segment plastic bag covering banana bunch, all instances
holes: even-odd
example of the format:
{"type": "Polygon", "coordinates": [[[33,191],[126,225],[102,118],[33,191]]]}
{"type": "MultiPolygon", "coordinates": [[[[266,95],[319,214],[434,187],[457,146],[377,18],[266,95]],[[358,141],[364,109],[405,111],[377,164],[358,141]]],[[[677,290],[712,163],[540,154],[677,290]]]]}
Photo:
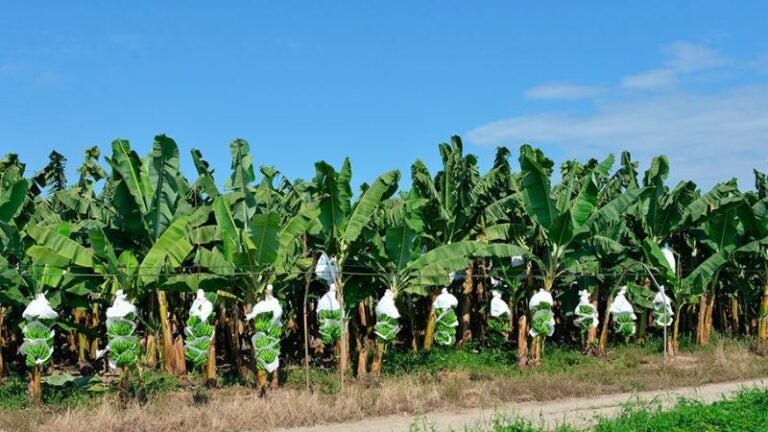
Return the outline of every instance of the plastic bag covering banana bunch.
{"type": "Polygon", "coordinates": [[[317,277],[324,280],[329,283],[335,283],[338,277],[338,267],[337,262],[335,257],[329,258],[324,252],[319,259],[315,267],[315,273],[317,277]]]}
{"type": "Polygon", "coordinates": [[[254,306],[251,312],[246,317],[247,320],[253,320],[254,332],[256,333],[251,337],[257,367],[270,373],[277,369],[279,365],[280,343],[280,338],[282,331],[282,324],[281,320],[283,311],[278,301],[273,295],[273,289],[272,285],[268,285],[266,291],[265,298],[254,306]]]}
{"type": "Polygon", "coordinates": [[[185,336],[184,350],[186,359],[190,361],[195,367],[200,368],[204,366],[208,359],[211,342],[215,336],[215,328],[210,322],[213,317],[213,305],[206,297],[204,291],[199,289],[189,311],[189,316],[184,330],[185,336]]]}
{"type": "Polygon", "coordinates": [[[112,305],[107,309],[106,313],[107,319],[106,323],[108,340],[109,341],[105,349],[97,351],[97,358],[101,358],[105,353],[110,352],[109,363],[110,368],[121,368],[135,364],[138,358],[139,352],[139,340],[135,333],[136,325],[134,321],[136,317],[137,311],[135,306],[127,300],[127,297],[122,290],[118,290],[115,295],[115,299],[112,305]]]}
{"type": "Polygon", "coordinates": [[[377,320],[374,331],[381,342],[386,343],[391,343],[395,338],[400,329],[398,324],[398,320],[401,316],[396,306],[393,292],[388,288],[382,297],[379,301],[375,309],[377,320]]]}
{"type": "Polygon", "coordinates": [[[343,317],[343,312],[337,300],[337,289],[335,283],[331,283],[329,290],[319,301],[317,306],[319,325],[319,331],[324,344],[331,345],[337,342],[341,336],[341,329],[343,317]]]}
{"type": "Polygon", "coordinates": [[[529,302],[529,308],[532,314],[531,327],[528,333],[533,337],[541,335],[548,337],[553,335],[555,326],[555,322],[552,309],[553,303],[553,299],[550,293],[543,289],[541,289],[532,296],[529,302]]]}
{"type": "Polygon", "coordinates": [[[653,300],[653,307],[654,325],[658,327],[666,327],[672,324],[674,313],[672,309],[672,304],[671,299],[664,293],[663,289],[656,294],[653,300]]]}
{"type": "Polygon", "coordinates": [[[609,309],[614,321],[616,332],[625,337],[631,336],[635,333],[636,327],[635,323],[636,317],[633,307],[626,298],[627,287],[623,285],[615,298],[609,309]]]}
{"type": "Polygon", "coordinates": [[[675,273],[676,273],[676,262],[673,251],[667,246],[665,245],[662,249],[661,251],[666,260],[669,265],[670,269],[675,273]]]}
{"type": "Polygon", "coordinates": [[[574,312],[575,317],[574,324],[579,327],[582,333],[586,333],[591,328],[596,328],[599,322],[598,313],[595,307],[591,303],[589,298],[591,294],[586,290],[579,291],[580,300],[574,312]]]}
{"type": "Polygon", "coordinates": [[[23,330],[24,341],[20,349],[21,353],[26,356],[26,366],[32,367],[46,364],[51,359],[54,349],[54,344],[53,340],[55,333],[52,329],[53,322],[59,315],[53,310],[43,294],[42,293],[37,295],[35,299],[31,301],[23,312],[22,316],[27,322],[23,330]]]}
{"type": "MultiPolygon", "coordinates": [[[[511,312],[506,302],[502,299],[500,290],[492,290],[492,298],[490,304],[490,313],[491,317],[488,321],[488,326],[491,331],[488,336],[491,344],[496,347],[503,345],[510,330],[510,320],[511,312]]],[[[491,280],[492,285],[497,286],[499,285],[493,278],[491,280]]]]}
{"type": "Polygon", "coordinates": [[[448,292],[446,288],[443,288],[440,295],[436,299],[433,304],[436,316],[435,323],[434,341],[442,345],[452,345],[455,341],[455,329],[458,325],[458,319],[454,309],[458,304],[457,298],[448,292]]]}

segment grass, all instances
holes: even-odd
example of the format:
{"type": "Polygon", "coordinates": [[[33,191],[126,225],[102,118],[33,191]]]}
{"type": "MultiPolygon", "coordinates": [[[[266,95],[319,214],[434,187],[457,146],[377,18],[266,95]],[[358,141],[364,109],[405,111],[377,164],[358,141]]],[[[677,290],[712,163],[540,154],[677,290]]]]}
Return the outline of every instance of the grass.
{"type": "Polygon", "coordinates": [[[191,405],[191,390],[180,386],[175,378],[160,374],[147,374],[146,391],[150,401],[144,406],[133,405],[124,410],[115,410],[116,393],[112,389],[96,394],[80,388],[64,389],[61,396],[51,396],[48,388],[43,391],[52,403],[41,408],[29,408],[26,404],[26,382],[18,376],[0,384],[0,430],[38,431],[77,430],[93,429],[117,431],[179,431],[269,430],[273,428],[353,421],[375,416],[406,413],[413,415],[429,411],[484,406],[490,409],[504,403],[547,400],[640,390],[652,390],[755,378],[768,376],[768,361],[749,352],[749,341],[722,339],[709,347],[693,349],[683,344],[678,359],[665,365],[660,354],[661,341],[651,340],[644,346],[624,345],[612,347],[606,359],[584,356],[571,347],[546,346],[543,363],[537,368],[518,369],[514,353],[480,350],[470,346],[460,351],[443,349],[419,354],[389,352],[385,360],[382,380],[378,382],[352,380],[343,394],[339,393],[337,372],[311,369],[311,392],[306,392],[303,370],[300,366],[290,366],[283,369],[284,382],[282,387],[269,393],[266,398],[259,398],[251,387],[231,383],[210,393],[210,404],[202,406],[191,405]]]}

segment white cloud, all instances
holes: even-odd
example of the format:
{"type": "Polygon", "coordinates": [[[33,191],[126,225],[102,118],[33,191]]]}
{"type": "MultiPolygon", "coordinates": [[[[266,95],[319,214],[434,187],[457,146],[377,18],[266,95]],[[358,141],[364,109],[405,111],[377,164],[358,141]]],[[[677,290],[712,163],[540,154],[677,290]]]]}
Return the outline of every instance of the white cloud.
{"type": "Polygon", "coordinates": [[[676,86],[682,75],[723,67],[729,65],[731,61],[722,56],[716,51],[706,46],[689,42],[681,41],[666,45],[661,50],[667,57],[664,63],[664,67],[637,74],[624,77],[621,81],[621,86],[626,89],[649,90],[667,89],[676,86]]]}
{"type": "Polygon", "coordinates": [[[671,158],[673,179],[692,179],[705,187],[736,176],[743,187],[752,187],[752,168],[764,170],[768,167],[768,86],[751,86],[731,89],[720,93],[707,95],[691,93],[676,92],[660,96],[638,98],[631,100],[614,100],[597,105],[594,113],[587,115],[560,113],[549,113],[514,117],[475,128],[467,133],[468,140],[479,145],[507,145],[513,147],[526,142],[535,145],[556,145],[565,152],[567,157],[588,158],[630,149],[634,157],[646,162],[654,155],[665,154],[671,158]]]}
{"type": "MultiPolygon", "coordinates": [[[[768,168],[768,85],[732,85],[709,91],[685,91],[686,83],[703,71],[728,67],[736,71],[733,63],[708,47],[686,42],[677,42],[662,48],[666,57],[659,68],[622,78],[618,86],[601,88],[600,97],[591,96],[594,109],[587,111],[572,112],[565,109],[517,116],[492,122],[475,128],[466,133],[468,142],[483,146],[505,145],[513,149],[523,143],[559,148],[564,157],[584,159],[629,150],[635,158],[647,164],[654,155],[667,154],[672,164],[671,180],[692,179],[704,188],[736,176],[743,188],[753,187],[752,169],[757,168],[764,171],[768,168]],[[652,92],[626,90],[653,90],[652,92]]],[[[756,60],[751,73],[762,64],[756,60]]]]}
{"type": "Polygon", "coordinates": [[[565,82],[551,82],[535,86],[529,89],[524,92],[525,97],[531,99],[564,99],[571,100],[591,98],[600,94],[603,90],[602,88],[593,86],[576,85],[565,82]]]}
{"type": "Polygon", "coordinates": [[[674,86],[677,82],[677,76],[673,71],[666,69],[657,69],[635,75],[624,77],[621,82],[622,87],[630,89],[652,90],[668,88],[674,86]]]}
{"type": "Polygon", "coordinates": [[[662,51],[670,57],[666,62],[667,66],[671,69],[678,72],[687,73],[703,70],[721,67],[730,64],[730,60],[723,57],[716,51],[706,46],[682,41],[670,44],[664,47],[662,51]]]}

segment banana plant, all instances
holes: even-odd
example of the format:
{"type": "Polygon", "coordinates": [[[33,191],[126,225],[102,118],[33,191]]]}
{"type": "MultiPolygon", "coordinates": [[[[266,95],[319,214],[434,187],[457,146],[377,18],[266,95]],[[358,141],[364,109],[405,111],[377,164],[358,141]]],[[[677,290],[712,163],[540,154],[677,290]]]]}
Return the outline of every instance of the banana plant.
{"type": "MultiPolygon", "coordinates": [[[[513,225],[506,214],[515,203],[514,190],[515,185],[508,159],[510,151],[504,147],[498,148],[493,166],[481,176],[477,158],[474,154],[465,154],[461,137],[452,136],[450,142],[438,145],[443,167],[432,177],[425,164],[418,159],[411,167],[412,193],[425,200],[423,212],[424,236],[423,244],[428,249],[462,241],[484,241],[507,240],[503,236],[513,225]]],[[[482,331],[477,320],[473,322],[470,317],[487,298],[487,259],[475,262],[468,259],[464,266],[466,270],[460,298],[460,333],[462,337],[471,335],[472,331],[482,331]],[[479,277],[473,274],[476,269],[481,271],[479,277]]],[[[427,345],[430,338],[425,338],[427,345]]]]}
{"type": "Polygon", "coordinates": [[[768,352],[768,182],[765,175],[755,169],[755,191],[744,195],[746,203],[740,208],[739,219],[746,235],[746,242],[735,251],[737,260],[755,270],[757,278],[761,288],[759,291],[761,298],[758,317],[757,344],[756,348],[759,353],[764,354],[768,352]]]}
{"type": "MultiPolygon", "coordinates": [[[[150,154],[142,161],[126,140],[115,140],[112,144],[112,157],[106,159],[113,170],[106,186],[117,214],[112,223],[105,231],[116,251],[131,250],[139,263],[138,299],[152,292],[157,295],[158,317],[162,334],[165,369],[169,372],[179,372],[179,362],[174,347],[169,321],[169,306],[164,287],[167,277],[186,261],[193,249],[189,234],[194,227],[190,221],[195,219],[193,212],[204,213],[206,209],[197,209],[187,200],[189,188],[188,182],[180,172],[178,147],[174,140],[164,135],[157,135],[150,154]]],[[[184,291],[193,291],[189,286],[184,291]]]]}
{"type": "MultiPolygon", "coordinates": [[[[320,212],[319,217],[321,228],[318,234],[323,240],[322,246],[326,253],[336,257],[339,272],[336,281],[338,301],[342,308],[346,308],[344,289],[347,277],[345,270],[345,266],[355,253],[355,247],[364,229],[370,222],[375,211],[382,202],[393,195],[397,188],[400,175],[398,171],[390,171],[376,178],[371,185],[365,188],[356,202],[352,205],[351,178],[352,174],[350,161],[346,158],[339,173],[330,165],[323,161],[315,163],[316,175],[309,189],[312,195],[317,201],[320,212]]],[[[339,362],[340,380],[342,388],[348,355],[346,323],[342,328],[339,346],[339,362]]]]}
{"type": "MultiPolygon", "coordinates": [[[[601,186],[604,185],[614,161],[613,155],[599,163],[595,163],[583,173],[573,165],[564,170],[566,175],[556,194],[550,184],[553,163],[540,152],[524,144],[520,151],[521,177],[520,181],[526,211],[536,226],[536,235],[531,258],[537,265],[542,274],[544,290],[550,293],[557,279],[579,267],[579,262],[589,254],[589,249],[579,246],[584,242],[601,234],[596,228],[605,226],[621,218],[625,210],[631,206],[643,192],[642,188],[631,190],[605,203],[600,207],[597,206],[601,186]]],[[[534,344],[533,362],[538,363],[541,353],[537,350],[542,345],[535,339],[534,344]]]]}

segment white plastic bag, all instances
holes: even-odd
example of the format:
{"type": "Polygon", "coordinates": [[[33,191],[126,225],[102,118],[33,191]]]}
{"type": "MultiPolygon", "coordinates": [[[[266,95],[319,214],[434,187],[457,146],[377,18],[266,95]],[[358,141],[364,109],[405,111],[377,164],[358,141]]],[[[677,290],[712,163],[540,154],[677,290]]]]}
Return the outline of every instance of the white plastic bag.
{"type": "Polygon", "coordinates": [[[319,325],[319,331],[324,343],[327,345],[332,344],[337,342],[341,335],[341,329],[343,322],[344,312],[337,299],[337,288],[335,283],[331,283],[329,289],[318,302],[317,309],[319,325]]]}
{"type": "Polygon", "coordinates": [[[43,293],[37,295],[35,299],[31,301],[22,313],[23,318],[28,321],[22,330],[24,341],[20,348],[20,352],[26,356],[26,364],[32,366],[37,366],[46,364],[51,358],[54,351],[54,347],[53,340],[55,333],[47,323],[51,320],[57,319],[58,315],[52,308],[45,297],[43,293]]]}
{"type": "Polygon", "coordinates": [[[623,285],[615,298],[609,309],[616,327],[616,332],[624,336],[628,337],[634,334],[636,330],[636,326],[634,322],[637,318],[635,314],[632,306],[626,298],[627,287],[623,285]]]}
{"type": "Polygon", "coordinates": [[[246,315],[246,319],[251,320],[262,314],[271,313],[271,319],[268,324],[255,322],[255,334],[251,339],[258,367],[271,373],[278,368],[279,364],[280,344],[280,340],[279,336],[282,325],[281,319],[283,311],[277,299],[273,297],[273,287],[270,283],[266,288],[265,298],[254,306],[250,314],[246,315]]]}
{"type": "Polygon", "coordinates": [[[658,327],[667,327],[672,324],[674,313],[672,309],[672,303],[670,298],[663,291],[664,287],[662,285],[660,290],[655,296],[653,300],[653,307],[654,325],[658,327]]]}
{"type": "Polygon", "coordinates": [[[536,293],[532,297],[529,302],[529,307],[533,314],[529,334],[534,337],[540,335],[544,335],[548,337],[553,336],[555,324],[552,308],[554,302],[551,294],[542,288],[536,293]]]}
{"type": "Polygon", "coordinates": [[[318,278],[325,280],[329,283],[335,282],[338,277],[338,265],[335,257],[329,258],[324,252],[319,259],[315,268],[315,273],[318,278]]]}
{"type": "Polygon", "coordinates": [[[46,298],[44,293],[40,293],[30,302],[22,313],[22,317],[27,320],[35,320],[40,319],[53,320],[57,318],[58,314],[53,310],[46,298]]]}
{"type": "Polygon", "coordinates": [[[492,317],[498,318],[505,314],[508,316],[512,314],[507,304],[501,297],[501,292],[493,289],[492,294],[490,313],[492,317]]]}
{"type": "Polygon", "coordinates": [[[677,273],[676,266],[676,262],[674,254],[672,250],[666,246],[664,246],[661,251],[663,256],[664,256],[671,270],[675,273],[677,273]]]}
{"type": "Polygon", "coordinates": [[[435,324],[434,341],[442,345],[452,345],[455,341],[455,329],[459,324],[454,308],[458,305],[458,301],[456,297],[448,292],[447,288],[443,288],[440,295],[433,301],[433,306],[436,315],[435,324]]]}
{"type": "Polygon", "coordinates": [[[128,301],[126,295],[122,290],[118,290],[115,295],[115,299],[106,312],[107,319],[106,323],[108,340],[107,346],[103,349],[97,351],[96,358],[100,358],[108,352],[111,352],[108,365],[110,369],[122,368],[134,364],[138,358],[140,347],[138,337],[134,335],[136,327],[134,320],[137,313],[135,305],[128,301]]]}
{"type": "Polygon", "coordinates": [[[458,304],[458,299],[447,291],[447,288],[442,288],[441,293],[435,300],[433,303],[433,306],[436,310],[441,309],[446,309],[456,307],[458,304]]]}
{"type": "Polygon", "coordinates": [[[189,312],[190,316],[196,316],[202,321],[207,322],[209,318],[213,311],[213,304],[206,298],[205,293],[202,289],[197,289],[196,297],[192,304],[189,312]]]}
{"type": "Polygon", "coordinates": [[[575,317],[574,324],[585,332],[588,328],[597,328],[599,321],[598,312],[594,306],[590,301],[590,293],[586,290],[579,291],[580,300],[574,312],[575,317]]]}
{"type": "Polygon", "coordinates": [[[328,291],[322,296],[318,302],[317,310],[320,311],[330,310],[333,311],[337,311],[342,310],[337,299],[337,288],[335,283],[331,283],[328,291]]]}
{"type": "Polygon", "coordinates": [[[116,319],[121,319],[126,317],[130,314],[136,314],[137,310],[135,305],[128,301],[126,294],[122,290],[118,290],[115,295],[115,299],[113,303],[106,311],[107,321],[111,318],[116,319]]]}
{"type": "Polygon", "coordinates": [[[396,306],[393,292],[388,288],[377,304],[375,311],[377,317],[377,321],[373,331],[383,342],[388,343],[393,341],[400,330],[400,326],[396,322],[401,316],[396,306]]]}
{"type": "Polygon", "coordinates": [[[256,304],[252,309],[250,313],[245,316],[246,320],[250,320],[261,313],[270,312],[272,313],[272,322],[276,325],[283,326],[281,321],[283,310],[278,300],[273,295],[273,287],[271,284],[267,286],[264,299],[256,304]]]}

